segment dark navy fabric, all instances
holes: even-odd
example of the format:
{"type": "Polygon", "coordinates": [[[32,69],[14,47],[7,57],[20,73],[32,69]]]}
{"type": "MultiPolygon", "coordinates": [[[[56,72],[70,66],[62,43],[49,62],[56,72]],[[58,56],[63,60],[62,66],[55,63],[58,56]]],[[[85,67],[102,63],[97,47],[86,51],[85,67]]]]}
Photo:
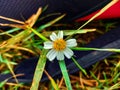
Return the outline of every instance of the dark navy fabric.
{"type": "MultiPolygon", "coordinates": [[[[0,15],[3,16],[16,19],[24,21],[25,20],[26,20],[33,14],[37,11],[39,7],[45,8],[47,5],[47,9],[44,11],[43,12],[41,16],[42,17],[46,15],[58,13],[59,13],[61,14],[59,15],[66,14],[66,16],[63,20],[67,22],[73,20],[78,19],[80,17],[84,16],[101,8],[111,1],[112,0],[91,0],[93,1],[89,0],[0,0],[0,15]]],[[[51,17],[49,17],[43,20],[42,22],[46,22],[53,19],[54,17],[58,17],[58,15],[54,15],[51,17]]],[[[0,23],[7,23],[9,22],[1,19],[0,18],[0,23]]]]}
{"type": "MultiPolygon", "coordinates": [[[[97,10],[102,8],[104,6],[109,2],[112,0],[71,0],[0,0],[0,15],[12,18],[17,19],[24,21],[24,19],[28,19],[33,13],[35,13],[40,6],[44,7],[48,4],[48,8],[42,13],[41,17],[52,13],[62,13],[60,14],[66,13],[66,18],[62,19],[65,21],[71,21],[89,14],[97,10]]],[[[117,29],[112,30],[99,38],[89,43],[86,47],[90,47],[107,48],[113,47],[114,48],[120,48],[120,38],[119,31],[120,33],[120,28],[115,28],[117,29]]],[[[75,57],[80,65],[84,68],[86,68],[103,59],[107,57],[112,54],[113,54],[112,52],[108,52],[90,51],[74,51],[75,53],[75,57]]],[[[30,83],[32,80],[34,72],[38,59],[39,58],[35,57],[25,60],[24,60],[19,64],[17,66],[14,71],[16,74],[23,73],[24,73],[24,76],[18,77],[18,80],[21,82],[30,83]]],[[[54,62],[47,61],[46,67],[45,68],[50,75],[54,78],[59,78],[61,77],[61,73],[57,60],[54,60],[54,62]]],[[[73,74],[75,72],[79,71],[79,70],[76,66],[72,61],[72,60],[65,59],[66,64],[68,69],[69,74],[73,74]]],[[[0,81],[2,81],[11,76],[13,76],[10,74],[5,74],[7,75],[1,74],[0,77],[0,81]]],[[[48,80],[47,76],[44,73],[42,80],[43,81],[44,81],[48,80]]],[[[1,19],[0,18],[0,23],[7,23],[9,22],[1,19]]],[[[42,21],[44,22],[48,21],[54,17],[50,18],[50,17],[45,20],[42,21]]],[[[14,79],[10,79],[9,81],[14,83],[14,79]]]]}

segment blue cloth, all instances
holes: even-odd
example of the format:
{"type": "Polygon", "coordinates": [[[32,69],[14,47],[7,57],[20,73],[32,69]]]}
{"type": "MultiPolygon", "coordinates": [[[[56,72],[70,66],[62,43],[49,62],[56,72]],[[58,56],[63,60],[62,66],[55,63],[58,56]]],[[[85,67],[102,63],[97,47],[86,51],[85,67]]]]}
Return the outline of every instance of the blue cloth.
{"type": "MultiPolygon", "coordinates": [[[[73,20],[74,20],[89,14],[101,8],[111,1],[112,0],[91,0],[93,1],[89,0],[0,0],[0,15],[3,16],[16,19],[21,20],[23,21],[28,19],[32,14],[36,13],[36,11],[37,11],[39,7],[45,8],[47,5],[47,9],[42,13],[41,17],[49,14],[59,13],[61,14],[57,15],[53,15],[52,17],[49,17],[42,21],[42,22],[46,22],[54,18],[59,16],[59,15],[66,14],[66,16],[63,20],[67,22],[73,20]]],[[[0,23],[7,23],[9,22],[1,19],[0,18],[0,23]]],[[[11,23],[10,21],[9,23],[11,23]]]]}

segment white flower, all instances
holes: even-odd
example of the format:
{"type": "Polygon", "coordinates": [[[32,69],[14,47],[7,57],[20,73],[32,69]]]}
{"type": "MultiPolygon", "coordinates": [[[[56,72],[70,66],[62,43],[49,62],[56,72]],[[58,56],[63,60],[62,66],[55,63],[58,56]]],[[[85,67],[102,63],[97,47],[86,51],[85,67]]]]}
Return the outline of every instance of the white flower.
{"type": "Polygon", "coordinates": [[[78,45],[77,44],[76,39],[72,39],[66,40],[68,41],[63,40],[63,31],[59,31],[57,36],[54,32],[50,35],[50,39],[53,41],[50,41],[44,42],[44,49],[51,49],[47,54],[47,58],[51,61],[53,61],[56,57],[58,61],[59,60],[64,60],[65,56],[64,58],[64,54],[69,60],[73,55],[74,53],[73,52],[70,48],[70,47],[74,47],[78,45]]]}

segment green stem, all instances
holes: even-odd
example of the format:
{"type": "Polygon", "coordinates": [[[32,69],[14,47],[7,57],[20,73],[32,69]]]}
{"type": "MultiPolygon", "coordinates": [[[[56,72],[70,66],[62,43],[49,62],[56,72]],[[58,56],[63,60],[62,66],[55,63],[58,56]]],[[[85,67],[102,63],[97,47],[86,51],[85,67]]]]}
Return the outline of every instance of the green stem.
{"type": "Polygon", "coordinates": [[[69,76],[67,70],[65,63],[65,61],[64,60],[60,60],[59,63],[63,76],[64,79],[67,87],[69,89],[67,90],[72,90],[72,88],[69,76]]]}
{"type": "Polygon", "coordinates": [[[109,48],[105,48],[99,49],[101,48],[95,48],[83,47],[77,47],[73,48],[70,49],[74,50],[85,51],[94,50],[101,51],[105,51],[116,52],[120,52],[120,49],[109,48]]]}
{"type": "Polygon", "coordinates": [[[73,62],[74,62],[79,69],[86,75],[87,75],[87,71],[86,73],[85,69],[83,69],[75,59],[75,58],[72,57],[73,62]]]}

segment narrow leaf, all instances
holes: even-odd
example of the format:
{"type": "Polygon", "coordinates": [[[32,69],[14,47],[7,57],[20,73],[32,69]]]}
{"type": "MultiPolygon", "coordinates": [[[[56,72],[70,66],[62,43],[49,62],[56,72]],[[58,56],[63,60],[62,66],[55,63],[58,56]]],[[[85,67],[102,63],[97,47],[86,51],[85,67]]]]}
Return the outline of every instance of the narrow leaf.
{"type": "Polygon", "coordinates": [[[86,75],[87,75],[87,71],[86,73],[85,69],[82,68],[76,60],[72,57],[73,62],[74,62],[79,69],[86,75]]]}
{"type": "Polygon", "coordinates": [[[63,76],[64,80],[65,80],[65,84],[66,84],[68,90],[72,90],[72,88],[69,76],[67,70],[65,63],[65,61],[64,60],[60,60],[59,63],[63,76]]]}
{"type": "Polygon", "coordinates": [[[32,85],[30,89],[31,90],[38,90],[40,80],[41,80],[45,66],[46,62],[46,59],[47,61],[46,56],[47,50],[45,50],[43,49],[41,53],[40,57],[38,61],[34,75],[32,85]]]}
{"type": "Polygon", "coordinates": [[[55,90],[60,90],[58,86],[55,82],[53,78],[47,73],[48,72],[44,70],[45,74],[47,75],[51,82],[51,83],[55,90]]]}

